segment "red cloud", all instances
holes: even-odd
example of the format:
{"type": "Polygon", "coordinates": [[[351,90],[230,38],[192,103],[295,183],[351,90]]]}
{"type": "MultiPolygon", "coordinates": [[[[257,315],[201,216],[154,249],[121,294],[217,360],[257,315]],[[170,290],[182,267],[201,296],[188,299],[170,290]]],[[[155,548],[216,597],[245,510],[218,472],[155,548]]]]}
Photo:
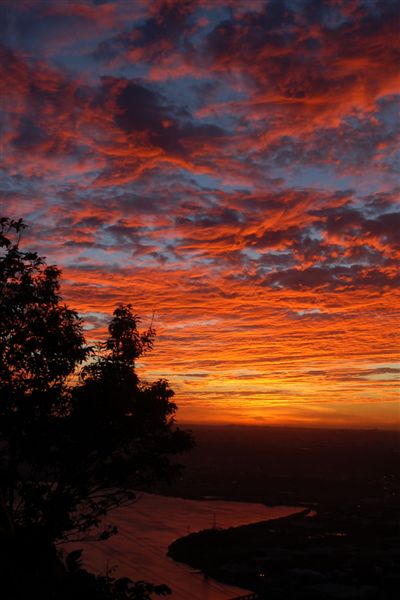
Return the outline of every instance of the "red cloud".
{"type": "Polygon", "coordinates": [[[158,350],[141,365],[149,375],[168,372],[186,408],[186,420],[203,410],[209,419],[264,418],[271,410],[275,418],[312,423],[336,412],[344,422],[372,423],[369,406],[385,401],[379,423],[388,424],[394,413],[395,389],[390,366],[397,352],[399,225],[393,181],[396,134],[397,34],[391,3],[333,2],[318,3],[271,1],[266,3],[147,1],[133,3],[47,2],[3,3],[11,24],[1,46],[0,79],[3,115],[4,210],[18,217],[23,214],[33,223],[22,241],[62,266],[64,297],[87,318],[93,339],[104,333],[106,318],[118,302],[133,302],[146,321],[156,310],[155,325],[159,333],[158,350]]]}

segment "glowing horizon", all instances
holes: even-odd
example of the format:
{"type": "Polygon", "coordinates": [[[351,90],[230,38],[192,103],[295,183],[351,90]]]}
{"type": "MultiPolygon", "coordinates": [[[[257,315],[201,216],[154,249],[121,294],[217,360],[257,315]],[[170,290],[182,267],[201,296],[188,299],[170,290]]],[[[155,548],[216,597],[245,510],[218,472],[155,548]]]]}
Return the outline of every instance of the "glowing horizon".
{"type": "Polygon", "coordinates": [[[158,334],[154,351],[139,362],[139,374],[147,379],[167,378],[176,393],[179,422],[399,428],[399,286],[398,133],[399,81],[398,12],[396,2],[287,0],[140,0],[2,1],[5,25],[0,32],[1,75],[2,155],[0,213],[15,218],[23,217],[29,225],[22,244],[38,251],[63,269],[62,295],[84,317],[89,338],[100,339],[116,303],[132,303],[145,328],[153,320],[158,334]]]}

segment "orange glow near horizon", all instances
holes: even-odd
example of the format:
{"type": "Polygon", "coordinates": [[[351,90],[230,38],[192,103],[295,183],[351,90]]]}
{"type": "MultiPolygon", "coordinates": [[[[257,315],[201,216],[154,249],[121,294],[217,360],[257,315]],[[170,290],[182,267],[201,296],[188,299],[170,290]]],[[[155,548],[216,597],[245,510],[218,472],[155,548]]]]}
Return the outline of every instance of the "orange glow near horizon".
{"type": "MultiPolygon", "coordinates": [[[[246,424],[368,428],[375,427],[391,429],[399,428],[398,378],[396,322],[396,293],[373,295],[367,298],[364,290],[346,294],[340,291],[340,310],[337,294],[262,292],[259,288],[235,285],[230,298],[220,292],[192,299],[188,272],[169,272],[161,280],[156,273],[136,272],[133,268],[131,275],[117,280],[115,295],[110,296],[110,305],[104,306],[102,292],[98,292],[98,304],[93,301],[95,294],[87,295],[89,302],[83,299],[73,273],[73,287],[63,286],[68,300],[88,315],[111,313],[115,303],[135,296],[138,300],[135,306],[145,329],[152,320],[158,334],[154,351],[139,361],[138,370],[145,379],[167,378],[175,391],[179,408],[178,421],[184,423],[241,423],[246,424]]],[[[99,285],[109,290],[113,283],[105,279],[101,285],[94,273],[93,292],[99,285]]],[[[106,334],[103,328],[88,331],[89,336],[99,339],[106,334]]]]}

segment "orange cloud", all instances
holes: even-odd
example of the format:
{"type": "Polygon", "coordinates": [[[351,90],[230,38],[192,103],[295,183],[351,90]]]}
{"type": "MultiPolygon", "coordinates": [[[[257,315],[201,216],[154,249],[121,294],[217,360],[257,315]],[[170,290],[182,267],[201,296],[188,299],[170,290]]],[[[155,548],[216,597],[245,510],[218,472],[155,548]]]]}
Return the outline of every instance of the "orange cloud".
{"type": "Polygon", "coordinates": [[[348,426],[398,426],[398,344],[396,334],[399,303],[399,226],[396,168],[398,67],[396,22],[390,2],[377,5],[362,1],[316,3],[312,11],[308,2],[199,2],[174,1],[93,3],[84,0],[60,5],[48,2],[3,3],[8,26],[1,40],[0,75],[3,137],[2,212],[27,219],[32,226],[24,235],[23,244],[38,250],[63,268],[63,295],[84,316],[90,339],[99,339],[105,332],[108,317],[118,302],[132,302],[146,325],[153,319],[159,335],[155,351],[138,365],[147,378],[167,376],[176,390],[182,420],[229,422],[233,421],[348,426]]]}

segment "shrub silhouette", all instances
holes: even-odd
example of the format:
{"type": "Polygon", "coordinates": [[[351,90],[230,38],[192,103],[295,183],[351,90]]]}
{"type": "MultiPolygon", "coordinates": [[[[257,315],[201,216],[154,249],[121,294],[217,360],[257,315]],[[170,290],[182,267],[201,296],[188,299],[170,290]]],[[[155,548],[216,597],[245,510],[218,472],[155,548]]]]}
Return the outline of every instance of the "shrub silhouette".
{"type": "MultiPolygon", "coordinates": [[[[79,567],[61,563],[55,549],[55,542],[84,539],[91,531],[100,540],[114,533],[114,528],[104,530],[100,527],[102,519],[113,508],[134,499],[134,489],[159,479],[168,480],[179,474],[180,467],[171,461],[171,456],[188,450],[193,442],[190,434],[177,428],[174,423],[176,406],[172,400],[173,392],[165,379],[149,384],[140,381],[135,369],[135,360],[153,347],[155,331],[151,328],[141,333],[138,329],[139,320],[130,305],[121,305],[114,312],[107,340],[95,348],[87,346],[83,333],[83,324],[77,313],[62,302],[59,292],[61,270],[47,264],[37,253],[20,250],[20,238],[25,226],[23,222],[2,218],[0,222],[0,556],[3,581],[8,581],[12,598],[25,597],[23,576],[27,573],[40,589],[40,598],[67,598],[68,588],[80,578],[82,588],[91,581],[92,591],[86,598],[147,598],[152,593],[166,593],[166,588],[120,580],[95,578],[79,567]],[[62,580],[62,590],[54,591],[62,580]]],[[[69,596],[79,597],[76,588],[69,596]]]]}

